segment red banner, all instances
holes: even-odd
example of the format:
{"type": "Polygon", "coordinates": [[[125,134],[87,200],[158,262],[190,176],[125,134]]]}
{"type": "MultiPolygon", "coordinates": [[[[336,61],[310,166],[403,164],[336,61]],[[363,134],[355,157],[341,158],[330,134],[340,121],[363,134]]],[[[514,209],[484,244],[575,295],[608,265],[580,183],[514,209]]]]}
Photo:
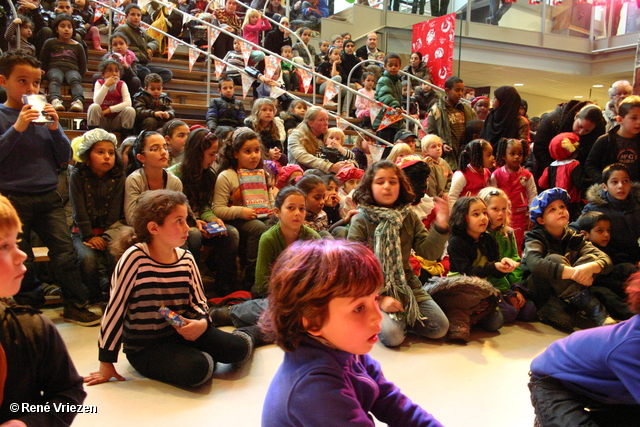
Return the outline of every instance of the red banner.
{"type": "Polygon", "coordinates": [[[413,26],[412,37],[412,52],[417,51],[423,55],[423,60],[431,72],[433,84],[443,88],[445,80],[452,75],[453,65],[454,42],[455,28],[455,14],[451,14],[445,15],[413,26]]]}

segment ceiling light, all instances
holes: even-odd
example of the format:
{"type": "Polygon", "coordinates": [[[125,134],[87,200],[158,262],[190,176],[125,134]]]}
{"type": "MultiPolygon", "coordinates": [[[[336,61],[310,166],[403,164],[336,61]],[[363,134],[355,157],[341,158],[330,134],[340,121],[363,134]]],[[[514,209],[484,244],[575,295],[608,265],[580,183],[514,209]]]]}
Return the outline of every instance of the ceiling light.
{"type": "Polygon", "coordinates": [[[581,99],[584,97],[582,96],[574,96],[575,99],[581,99]]]}
{"type": "Polygon", "coordinates": [[[514,86],[522,86],[525,84],[519,83],[515,83],[514,86]]]}
{"type": "Polygon", "coordinates": [[[601,84],[597,84],[592,86],[592,87],[597,88],[601,88],[605,86],[601,84]]]}

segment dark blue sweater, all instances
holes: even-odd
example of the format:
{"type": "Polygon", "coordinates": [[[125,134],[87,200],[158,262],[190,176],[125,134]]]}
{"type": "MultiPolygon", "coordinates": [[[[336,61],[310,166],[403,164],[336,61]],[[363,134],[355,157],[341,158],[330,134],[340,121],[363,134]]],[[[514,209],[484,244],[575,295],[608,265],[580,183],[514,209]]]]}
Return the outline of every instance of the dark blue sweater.
{"type": "Polygon", "coordinates": [[[50,131],[46,125],[40,125],[30,124],[24,132],[18,133],[12,125],[17,121],[20,110],[11,108],[0,103],[0,158],[0,191],[8,191],[30,193],[37,193],[56,190],[58,183],[57,166],[70,161],[72,152],[70,143],[60,127],[54,131],[50,131]]]}
{"type": "Polygon", "coordinates": [[[271,382],[264,404],[262,418],[262,427],[314,426],[321,427],[329,426],[334,427],[374,426],[372,414],[380,421],[391,426],[405,426],[437,427],[441,425],[435,418],[405,396],[396,385],[386,380],[377,362],[368,355],[359,356],[339,350],[329,348],[313,338],[306,337],[295,351],[286,353],[282,364],[271,382]]]}

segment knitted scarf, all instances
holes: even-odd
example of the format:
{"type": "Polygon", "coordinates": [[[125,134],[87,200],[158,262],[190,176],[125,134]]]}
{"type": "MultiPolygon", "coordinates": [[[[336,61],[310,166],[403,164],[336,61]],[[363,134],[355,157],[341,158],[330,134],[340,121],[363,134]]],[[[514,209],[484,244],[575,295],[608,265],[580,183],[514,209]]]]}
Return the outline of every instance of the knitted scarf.
{"type": "Polygon", "coordinates": [[[412,290],[407,282],[402,260],[400,232],[403,222],[410,210],[410,206],[406,205],[395,209],[369,205],[360,205],[359,210],[365,218],[377,225],[374,234],[374,253],[381,263],[384,279],[383,293],[401,302],[405,311],[394,313],[399,318],[403,318],[408,325],[413,325],[418,320],[425,319],[420,313],[418,305],[412,290]]]}

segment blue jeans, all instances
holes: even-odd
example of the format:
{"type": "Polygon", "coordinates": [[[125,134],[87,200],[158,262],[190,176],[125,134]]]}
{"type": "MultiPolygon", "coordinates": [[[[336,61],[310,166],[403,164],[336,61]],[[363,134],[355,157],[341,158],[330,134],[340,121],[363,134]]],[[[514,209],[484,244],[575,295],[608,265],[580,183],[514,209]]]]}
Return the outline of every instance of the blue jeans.
{"type": "Polygon", "coordinates": [[[258,320],[262,314],[268,307],[268,298],[262,299],[254,299],[230,306],[229,313],[234,327],[239,328],[239,327],[255,325],[258,323],[258,320]]]}
{"type": "Polygon", "coordinates": [[[88,288],[90,301],[100,301],[102,298],[102,292],[109,292],[109,279],[108,256],[107,252],[94,249],[84,244],[84,241],[79,234],[73,233],[71,237],[77,254],[81,277],[83,282],[88,288]]]}
{"type": "Polygon", "coordinates": [[[69,85],[73,101],[79,100],[84,102],[84,99],[82,85],[82,77],[78,71],[72,70],[64,71],[58,68],[50,68],[46,73],[46,78],[49,82],[49,94],[50,100],[58,99],[62,98],[61,89],[62,82],[66,80],[69,85]]]}
{"type": "Polygon", "coordinates": [[[80,272],[77,265],[77,257],[71,239],[61,198],[57,191],[55,190],[42,194],[32,194],[3,192],[9,199],[15,208],[22,222],[22,233],[19,248],[27,254],[27,259],[24,263],[28,270],[23,279],[20,292],[32,291],[36,282],[33,263],[34,257],[30,242],[31,231],[35,232],[49,250],[49,257],[53,263],[56,282],[60,287],[65,304],[81,307],[87,303],[88,293],[81,280],[80,272]]]}
{"type": "Polygon", "coordinates": [[[403,320],[393,320],[388,313],[382,311],[382,329],[379,335],[380,342],[389,347],[400,346],[406,337],[408,330],[412,331],[423,337],[434,339],[438,339],[445,336],[449,328],[449,321],[444,313],[434,300],[431,298],[418,304],[420,312],[426,319],[421,321],[416,321],[414,325],[410,326],[403,320]]]}
{"type": "Polygon", "coordinates": [[[532,375],[528,384],[531,394],[531,401],[535,411],[538,422],[544,427],[561,427],[572,426],[595,427],[626,427],[637,426],[640,418],[640,405],[618,405],[604,404],[593,400],[568,389],[561,381],[549,376],[538,378],[532,375]],[[584,409],[589,407],[589,411],[584,409]]]}

